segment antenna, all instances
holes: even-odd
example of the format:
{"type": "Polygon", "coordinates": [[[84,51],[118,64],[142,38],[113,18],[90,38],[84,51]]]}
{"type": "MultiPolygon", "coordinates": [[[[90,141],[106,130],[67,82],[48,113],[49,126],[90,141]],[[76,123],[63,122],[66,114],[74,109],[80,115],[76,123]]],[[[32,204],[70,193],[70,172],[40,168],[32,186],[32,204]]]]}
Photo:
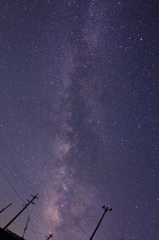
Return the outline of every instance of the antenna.
{"type": "Polygon", "coordinates": [[[24,238],[25,233],[27,229],[29,221],[30,221],[30,217],[28,217],[25,227],[23,233],[22,238],[24,238]]]}

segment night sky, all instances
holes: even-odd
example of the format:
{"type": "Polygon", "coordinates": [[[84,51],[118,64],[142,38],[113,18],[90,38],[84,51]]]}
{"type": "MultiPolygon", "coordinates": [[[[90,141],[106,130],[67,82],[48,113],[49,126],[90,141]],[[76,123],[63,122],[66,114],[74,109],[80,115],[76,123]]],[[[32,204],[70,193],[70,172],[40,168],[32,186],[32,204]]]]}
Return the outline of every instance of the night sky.
{"type": "Polygon", "coordinates": [[[22,208],[27,201],[32,199],[31,194],[39,194],[39,198],[35,201],[36,205],[32,205],[8,228],[21,236],[29,215],[30,221],[25,236],[27,240],[42,240],[52,232],[55,240],[88,240],[103,213],[102,205],[113,207],[113,212],[107,212],[99,229],[93,239],[100,240],[159,240],[158,226],[159,196],[159,33],[159,4],[158,0],[51,0],[0,0],[0,7],[0,181],[0,210],[10,203],[13,203],[7,210],[0,214],[0,227],[4,227],[22,208]]]}

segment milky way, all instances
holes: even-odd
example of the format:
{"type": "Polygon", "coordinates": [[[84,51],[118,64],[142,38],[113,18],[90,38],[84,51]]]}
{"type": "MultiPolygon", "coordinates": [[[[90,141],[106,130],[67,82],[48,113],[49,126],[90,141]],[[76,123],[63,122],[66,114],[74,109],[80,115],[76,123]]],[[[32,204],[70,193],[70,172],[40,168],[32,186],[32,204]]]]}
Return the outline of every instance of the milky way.
{"type": "Polygon", "coordinates": [[[60,95],[58,90],[57,96],[58,108],[56,102],[55,105],[57,111],[54,117],[54,126],[56,126],[55,135],[51,140],[52,158],[52,163],[53,169],[50,170],[50,174],[48,186],[48,190],[51,194],[50,202],[46,201],[46,210],[45,212],[47,219],[50,219],[54,227],[54,232],[60,229],[70,229],[71,234],[77,239],[82,237],[80,227],[83,229],[89,228],[86,224],[88,214],[91,216],[94,212],[94,208],[97,201],[95,186],[86,184],[89,178],[79,173],[80,169],[78,162],[85,161],[85,153],[83,153],[81,145],[83,145],[86,131],[91,131],[91,118],[90,116],[95,107],[93,93],[95,86],[95,79],[93,80],[96,71],[95,64],[95,55],[98,44],[98,36],[100,33],[100,29],[99,25],[101,20],[99,19],[98,12],[100,12],[94,2],[90,6],[85,18],[85,22],[81,32],[80,47],[70,47],[70,53],[67,53],[67,58],[63,61],[62,72],[59,77],[60,81],[60,95]]]}

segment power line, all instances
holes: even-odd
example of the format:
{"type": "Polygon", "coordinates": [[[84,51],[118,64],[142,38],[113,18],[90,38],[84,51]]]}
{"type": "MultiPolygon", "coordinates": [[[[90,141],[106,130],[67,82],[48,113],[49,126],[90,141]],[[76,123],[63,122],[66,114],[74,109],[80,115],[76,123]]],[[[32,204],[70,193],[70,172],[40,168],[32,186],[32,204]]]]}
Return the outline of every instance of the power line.
{"type": "MultiPolygon", "coordinates": [[[[16,160],[13,155],[0,129],[0,143],[1,149],[3,156],[7,159],[9,163],[16,175],[20,180],[21,182],[30,193],[31,191],[29,186],[28,188],[28,184],[26,180],[25,180],[23,175],[16,165],[16,163],[15,165],[16,160]]],[[[16,189],[9,180],[6,175],[0,167],[0,170],[2,174],[5,178],[8,183],[13,190],[22,201],[24,203],[25,203],[21,197],[18,193],[16,189]]],[[[43,216],[42,211],[41,211],[39,206],[37,206],[38,210],[38,211],[43,218],[43,216]]],[[[38,238],[34,230],[33,231],[34,233],[37,240],[38,240],[38,238]]],[[[32,225],[32,223],[30,220],[30,224],[32,225]]]]}
{"type": "MultiPolygon", "coordinates": [[[[14,162],[16,162],[16,161],[6,141],[2,132],[1,130],[0,132],[0,137],[1,135],[0,140],[1,148],[3,152],[3,155],[6,157],[12,168],[16,174],[16,175],[20,180],[21,182],[27,190],[28,191],[31,193],[30,186],[28,188],[28,184],[23,175],[14,162]]],[[[38,210],[41,215],[42,215],[40,209],[39,205],[38,207],[38,210]]],[[[33,192],[33,189],[32,190],[33,192]]]]}
{"type": "Polygon", "coordinates": [[[24,200],[22,198],[13,186],[12,184],[5,174],[0,167],[0,171],[10,186],[16,194],[20,200],[24,203],[24,200]]]}
{"type": "MultiPolygon", "coordinates": [[[[13,190],[17,195],[22,202],[25,203],[21,197],[11,183],[7,177],[4,173],[0,167],[0,171],[6,180],[13,190]]],[[[34,234],[37,240],[39,240],[35,232],[35,230],[33,230],[32,222],[30,221],[32,229],[32,232],[34,232],[34,234]]],[[[28,210],[27,209],[27,211],[28,211],[28,210]]],[[[17,224],[16,223],[16,225],[17,225],[17,224]]]]}
{"type": "Polygon", "coordinates": [[[3,155],[6,157],[12,168],[20,180],[22,184],[26,187],[26,188],[31,194],[30,186],[28,186],[28,184],[23,175],[16,165],[15,162],[16,164],[16,160],[11,151],[9,148],[9,147],[3,135],[2,131],[0,131],[0,140],[1,148],[3,152],[3,155]]]}

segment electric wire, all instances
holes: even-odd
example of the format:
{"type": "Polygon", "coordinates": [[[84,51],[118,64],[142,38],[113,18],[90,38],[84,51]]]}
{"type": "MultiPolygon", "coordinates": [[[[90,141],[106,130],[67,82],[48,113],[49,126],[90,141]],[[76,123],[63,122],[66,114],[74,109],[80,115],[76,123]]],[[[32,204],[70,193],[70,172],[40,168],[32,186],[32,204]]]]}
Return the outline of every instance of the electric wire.
{"type": "MultiPolygon", "coordinates": [[[[0,132],[0,136],[1,136],[0,140],[1,148],[3,152],[3,153],[9,162],[16,175],[20,180],[22,184],[23,184],[27,191],[29,191],[31,193],[30,187],[28,185],[26,180],[25,180],[23,175],[16,165],[14,162],[17,162],[16,161],[15,158],[12,153],[6,141],[2,132],[1,130],[0,132]],[[13,159],[14,161],[13,163],[13,159]]],[[[41,212],[39,205],[38,207],[38,211],[41,215],[42,210],[41,212]]],[[[32,191],[33,193],[33,188],[32,191]]]]}
{"type": "Polygon", "coordinates": [[[1,130],[0,132],[0,140],[1,148],[5,156],[12,167],[14,171],[20,180],[26,188],[30,193],[32,192],[29,185],[28,186],[28,182],[25,180],[24,176],[20,170],[19,168],[18,170],[18,168],[15,163],[16,163],[16,160],[11,151],[9,148],[9,147],[6,141],[2,132],[1,130]]]}
{"type": "MultiPolygon", "coordinates": [[[[3,156],[5,156],[9,162],[16,175],[20,180],[21,182],[29,192],[31,192],[29,188],[26,183],[27,182],[23,180],[24,178],[22,174],[15,164],[14,165],[13,159],[15,162],[15,159],[9,148],[7,143],[1,131],[0,132],[0,143],[3,156]]],[[[0,171],[3,176],[12,189],[16,194],[21,201],[25,204],[24,200],[22,198],[13,185],[7,177],[6,175],[0,167],[0,171]]],[[[40,214],[40,209],[38,205],[38,210],[40,214]]],[[[36,238],[38,239],[37,235],[36,238]]],[[[34,230],[33,231],[34,233],[34,230]]]]}
{"type": "Polygon", "coordinates": [[[20,200],[24,203],[24,201],[17,191],[12,184],[5,174],[1,168],[0,167],[0,171],[1,173],[4,177],[12,189],[16,194],[20,200]]]}

